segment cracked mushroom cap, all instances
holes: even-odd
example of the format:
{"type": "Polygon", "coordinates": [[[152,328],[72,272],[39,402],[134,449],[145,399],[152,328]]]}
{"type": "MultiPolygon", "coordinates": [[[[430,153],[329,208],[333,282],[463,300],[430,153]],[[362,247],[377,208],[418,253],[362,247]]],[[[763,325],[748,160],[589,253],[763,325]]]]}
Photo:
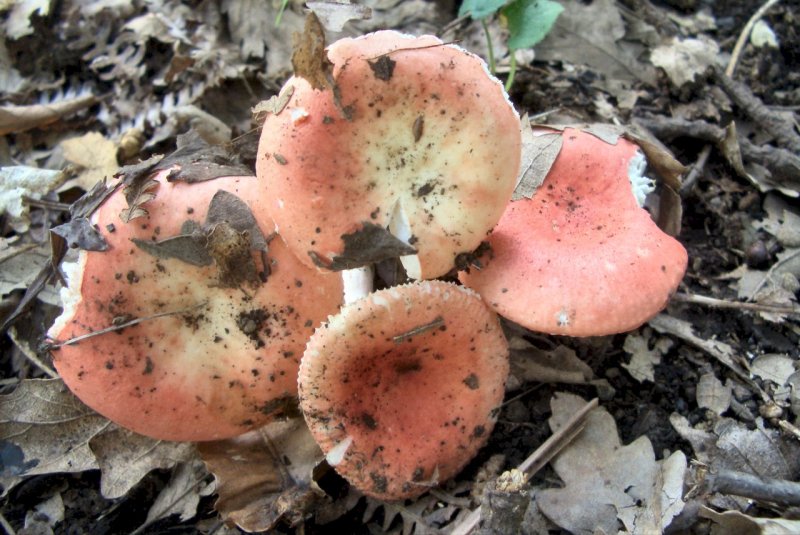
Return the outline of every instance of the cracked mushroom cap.
{"type": "Polygon", "coordinates": [[[512,202],[489,238],[491,250],[484,267],[460,273],[459,278],[467,286],[479,292],[489,305],[501,315],[535,331],[569,336],[592,336],[623,332],[635,329],[662,310],[682,279],[687,266],[687,252],[679,242],[659,229],[646,210],[639,207],[631,187],[632,181],[642,178],[635,172],[641,168],[637,145],[620,137],[614,146],[589,133],[569,128],[564,130],[562,148],[544,181],[533,196],[512,202]]]}
{"type": "Polygon", "coordinates": [[[296,374],[305,343],[316,325],[338,309],[342,294],[341,282],[300,264],[279,239],[268,240],[250,213],[247,203],[263,194],[255,177],[226,177],[198,183],[168,182],[160,174],[154,199],[142,205],[149,215],[123,222],[119,215],[127,207],[124,193],[117,191],[96,211],[93,220],[109,245],[105,252],[81,251],[78,262],[69,268],[69,288],[63,291],[65,310],[48,333],[60,342],[137,319],[141,322],[53,349],[54,364],[66,384],[82,401],[106,417],[138,433],[161,439],[187,441],[213,440],[237,435],[268,421],[296,397],[296,374]]]}
{"type": "Polygon", "coordinates": [[[446,45],[434,36],[411,37],[392,31],[381,31],[357,38],[346,38],[332,44],[328,50],[336,89],[315,90],[304,78],[294,77],[286,82],[281,94],[289,99],[283,108],[265,119],[256,167],[259,178],[265,181],[271,199],[267,209],[287,244],[307,265],[334,270],[348,269],[399,256],[410,278],[437,278],[453,269],[457,255],[474,251],[499,219],[512,193],[519,168],[521,141],[519,118],[499,81],[489,74],[482,60],[454,45],[446,45]]]}
{"type": "Polygon", "coordinates": [[[432,280],[384,289],[346,306],[313,334],[301,362],[299,381],[300,404],[312,433],[336,471],[364,493],[387,501],[417,496],[456,474],[489,438],[503,394],[508,370],[508,345],[496,316],[477,295],[464,287],[432,280]]]}

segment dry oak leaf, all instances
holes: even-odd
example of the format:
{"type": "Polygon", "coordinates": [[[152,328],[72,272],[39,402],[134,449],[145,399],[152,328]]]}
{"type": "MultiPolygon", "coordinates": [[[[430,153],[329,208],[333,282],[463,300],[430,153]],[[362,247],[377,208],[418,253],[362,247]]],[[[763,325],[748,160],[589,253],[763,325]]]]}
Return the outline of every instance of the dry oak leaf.
{"type": "MultiPolygon", "coordinates": [[[[682,491],[687,462],[683,452],[677,451],[665,460],[657,461],[650,441],[644,435],[625,447],[621,444],[614,419],[605,409],[597,408],[588,415],[585,429],[552,462],[553,467],[564,482],[564,487],[559,489],[547,489],[537,492],[536,500],[542,513],[559,526],[573,533],[594,533],[598,529],[605,533],[618,533],[618,519],[625,527],[624,532],[639,534],[660,533],[683,508],[682,491]]],[[[586,402],[578,396],[559,392],[551,401],[553,415],[548,422],[554,432],[564,425],[586,402]]]]}
{"type": "Polygon", "coordinates": [[[60,379],[22,381],[15,391],[8,395],[0,396],[0,480],[4,494],[27,476],[64,472],[77,472],[94,469],[101,469],[101,491],[105,498],[116,498],[124,495],[150,471],[159,468],[169,468],[179,461],[185,460],[195,455],[193,445],[186,443],[172,443],[150,439],[120,428],[79,401],[67,388],[60,379]]]}

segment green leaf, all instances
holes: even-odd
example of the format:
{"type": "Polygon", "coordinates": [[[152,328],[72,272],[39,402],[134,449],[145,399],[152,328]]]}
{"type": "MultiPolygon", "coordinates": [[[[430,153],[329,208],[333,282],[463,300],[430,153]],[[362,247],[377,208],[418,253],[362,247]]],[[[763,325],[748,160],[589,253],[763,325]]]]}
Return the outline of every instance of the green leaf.
{"type": "Polygon", "coordinates": [[[543,39],[549,33],[557,18],[564,8],[559,3],[549,0],[516,0],[502,10],[502,15],[506,17],[509,31],[508,45],[510,49],[520,49],[532,47],[543,39]]]}
{"type": "Polygon", "coordinates": [[[458,14],[459,18],[468,14],[473,20],[479,20],[492,15],[506,4],[508,0],[464,0],[461,5],[458,14]]]}

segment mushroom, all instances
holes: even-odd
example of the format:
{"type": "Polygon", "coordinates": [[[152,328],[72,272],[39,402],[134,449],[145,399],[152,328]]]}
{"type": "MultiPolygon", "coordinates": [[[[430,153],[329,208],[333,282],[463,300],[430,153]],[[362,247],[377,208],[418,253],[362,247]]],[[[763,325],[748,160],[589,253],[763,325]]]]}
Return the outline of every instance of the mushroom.
{"type": "Polygon", "coordinates": [[[300,405],[310,429],[332,467],[363,493],[388,501],[414,497],[456,474],[487,440],[495,421],[496,411],[504,396],[504,385],[508,372],[508,345],[495,314],[470,289],[440,281],[421,281],[377,291],[345,307],[312,335],[301,362],[299,377],[300,405]]]}
{"type": "Polygon", "coordinates": [[[512,201],[488,240],[491,250],[485,266],[460,273],[459,278],[467,286],[479,292],[491,307],[501,315],[533,330],[554,334],[577,336],[601,335],[628,331],[644,323],[664,307],[682,279],[687,265],[687,252],[679,242],[659,229],[646,210],[640,207],[632,186],[641,187],[645,161],[636,144],[620,137],[613,145],[581,130],[566,128],[561,135],[563,146],[542,184],[532,197],[512,201]]]}
{"type": "Polygon", "coordinates": [[[331,64],[330,88],[315,89],[306,79],[296,76],[288,80],[281,91],[282,109],[266,117],[260,142],[256,169],[271,198],[264,208],[276,223],[282,238],[307,266],[340,271],[399,256],[410,278],[434,278],[453,270],[457,256],[474,250],[498,221],[513,190],[519,166],[521,141],[519,118],[499,81],[490,75],[482,59],[432,36],[413,37],[392,31],[381,31],[360,37],[338,40],[327,49],[331,64]]]}
{"type": "Polygon", "coordinates": [[[127,208],[125,195],[119,190],[105,201],[92,217],[108,244],[106,252],[81,251],[77,263],[68,268],[69,287],[63,290],[64,311],[48,333],[54,340],[54,365],[69,388],[86,404],[122,426],[157,439],[202,441],[234,436],[262,424],[296,402],[296,375],[304,345],[316,325],[338,309],[342,295],[341,281],[301,265],[279,239],[268,240],[262,232],[273,230],[255,221],[249,207],[263,193],[255,177],[225,177],[198,183],[166,182],[167,170],[157,175],[155,197],[136,208],[148,213],[125,224],[119,215],[127,208]]]}

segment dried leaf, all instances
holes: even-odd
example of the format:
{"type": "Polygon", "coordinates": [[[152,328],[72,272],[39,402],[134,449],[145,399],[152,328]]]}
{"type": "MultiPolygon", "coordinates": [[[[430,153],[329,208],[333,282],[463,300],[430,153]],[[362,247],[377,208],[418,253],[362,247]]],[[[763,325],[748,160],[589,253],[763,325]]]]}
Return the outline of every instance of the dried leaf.
{"type": "Polygon", "coordinates": [[[136,218],[146,216],[148,212],[141,206],[156,197],[153,188],[157,188],[158,183],[151,178],[156,166],[162,160],[160,156],[154,156],[142,162],[122,167],[116,176],[122,177],[123,192],[129,207],[120,213],[120,217],[126,224],[136,218]]]}
{"type": "Polygon", "coordinates": [[[51,228],[50,232],[64,239],[67,247],[91,251],[104,251],[108,249],[108,244],[103,236],[91,222],[90,220],[84,217],[71,220],[67,223],[51,228]]]}
{"type": "Polygon", "coordinates": [[[7,166],[0,168],[0,214],[5,214],[10,224],[18,234],[24,233],[28,228],[29,223],[28,214],[28,207],[24,200],[25,196],[38,200],[44,195],[58,186],[66,177],[62,171],[58,171],[25,166],[7,166]]]}
{"type": "MultiPolygon", "coordinates": [[[[565,484],[561,489],[546,489],[537,493],[536,500],[541,511],[551,520],[561,527],[573,533],[592,533],[599,529],[606,533],[617,533],[620,520],[629,532],[637,534],[660,533],[683,508],[682,496],[684,475],[687,464],[685,456],[679,450],[663,461],[657,462],[650,441],[644,436],[625,446],[621,444],[613,418],[600,407],[589,414],[585,428],[551,463],[565,484]]],[[[559,393],[550,401],[553,414],[549,421],[554,432],[565,424],[586,401],[572,394],[559,393]]]]}
{"type": "Polygon", "coordinates": [[[512,362],[512,375],[523,382],[537,382],[579,384],[585,384],[594,379],[594,373],[588,365],[577,357],[575,351],[565,346],[560,345],[550,351],[545,351],[534,346],[521,337],[516,336],[509,339],[509,344],[512,362]]]}
{"type": "Polygon", "coordinates": [[[696,399],[699,407],[708,409],[719,415],[726,411],[730,406],[732,394],[732,388],[723,384],[713,373],[705,373],[699,378],[696,390],[696,399]]]}
{"type": "Polygon", "coordinates": [[[254,176],[253,170],[241,161],[241,155],[235,152],[235,147],[227,145],[211,145],[196,132],[191,131],[178,137],[176,151],[164,158],[154,167],[154,171],[170,169],[170,174],[166,177],[170,181],[181,181],[189,183],[206,181],[225,176],[254,176]]]}
{"type": "Polygon", "coordinates": [[[24,380],[11,395],[0,396],[0,457],[3,469],[0,481],[6,493],[24,477],[59,472],[77,472],[99,468],[101,472],[101,491],[106,498],[116,498],[124,495],[150,471],[157,468],[170,468],[178,462],[189,459],[195,453],[191,443],[170,443],[151,439],[120,428],[81,403],[67,388],[60,379],[24,380]]]}
{"type": "Polygon", "coordinates": [[[527,117],[522,118],[522,156],[520,176],[512,196],[512,201],[531,197],[543,182],[560,151],[563,143],[563,137],[558,133],[552,133],[544,129],[533,130],[527,117]]]}
{"type": "Polygon", "coordinates": [[[2,461],[2,475],[0,481],[6,493],[25,476],[63,472],[77,472],[99,468],[99,464],[89,445],[91,439],[106,430],[112,424],[84,405],[70,393],[61,380],[23,380],[13,393],[0,397],[0,457],[2,461]]]}
{"type": "Polygon", "coordinates": [[[651,61],[655,66],[663,69],[674,86],[678,88],[687,83],[694,81],[698,75],[702,75],[710,67],[717,65],[719,61],[719,46],[709,38],[702,39],[694,38],[682,39],[675,37],[669,43],[656,47],[651,53],[651,61]]]}
{"type": "Polygon", "coordinates": [[[267,115],[278,115],[285,109],[294,93],[295,89],[293,85],[288,86],[284,86],[279,94],[271,96],[269,99],[260,102],[252,108],[251,112],[256,123],[262,125],[267,115]]]}
{"type": "Polygon", "coordinates": [[[98,182],[111,177],[116,173],[119,167],[117,159],[117,145],[98,132],[90,132],[79,137],[72,138],[62,141],[60,145],[63,151],[65,160],[75,165],[80,169],[78,177],[67,182],[62,188],[69,187],[79,187],[85,191],[91,190],[98,182]]]}
{"type": "Polygon", "coordinates": [[[406,255],[412,255],[417,253],[416,249],[396,237],[388,229],[365,220],[359,230],[341,236],[344,246],[343,252],[328,261],[313,251],[307,252],[312,260],[318,267],[334,271],[340,271],[355,268],[406,255]]]}
{"type": "Polygon", "coordinates": [[[734,510],[719,513],[702,505],[698,513],[700,517],[712,520],[715,524],[711,529],[711,535],[743,534],[754,535],[792,535],[800,532],[800,521],[781,518],[762,518],[749,516],[734,510]]]}
{"type": "Polygon", "coordinates": [[[311,436],[302,418],[273,423],[262,428],[228,440],[198,444],[198,449],[209,470],[216,477],[218,498],[215,507],[224,520],[233,522],[247,532],[270,530],[282,518],[292,521],[300,519],[317,496],[311,486],[313,468],[323,459],[323,455],[311,436]]]}
{"type": "Polygon", "coordinates": [[[800,448],[790,439],[783,438],[778,430],[763,428],[763,423],[757,420],[757,429],[749,430],[745,424],[728,418],[721,418],[710,431],[700,428],[693,428],[687,419],[681,415],[674,413],[670,417],[670,422],[679,435],[690,443],[698,460],[710,466],[712,470],[722,468],[750,473],[762,477],[781,479],[793,479],[800,467],[800,448]]]}
{"type": "Polygon", "coordinates": [[[366,20],[372,17],[372,10],[368,7],[360,4],[356,4],[346,1],[312,1],[306,2],[306,6],[314,12],[326,30],[333,32],[341,32],[345,24],[351,20],[366,20]]]}
{"type": "Polygon", "coordinates": [[[48,244],[29,245],[16,247],[16,254],[9,255],[0,262],[0,295],[6,295],[15,290],[28,288],[36,279],[38,270],[48,265],[49,251],[48,244]]]}
{"type": "Polygon", "coordinates": [[[654,370],[654,366],[661,363],[661,356],[665,354],[671,348],[672,343],[669,339],[661,338],[656,341],[651,350],[649,336],[646,337],[637,333],[632,333],[627,336],[624,343],[623,350],[631,356],[630,363],[623,363],[622,367],[626,369],[634,379],[640,382],[646,381],[655,382],[654,370]]]}
{"type": "Polygon", "coordinates": [[[766,380],[771,381],[777,385],[782,386],[787,384],[790,378],[796,371],[795,366],[796,360],[784,354],[765,354],[756,358],[751,362],[750,367],[752,374],[766,380]]]}
{"type": "Polygon", "coordinates": [[[196,459],[191,461],[181,462],[174,471],[169,482],[158,495],[148,511],[145,526],[172,515],[178,515],[180,521],[184,522],[192,518],[197,514],[197,510],[201,497],[210,494],[213,490],[214,484],[209,485],[204,482],[208,474],[202,461],[196,459]]]}
{"type": "Polygon", "coordinates": [[[325,38],[324,29],[317,16],[312,10],[306,17],[304,30],[302,35],[295,34],[293,38],[294,44],[294,51],[292,55],[292,63],[294,74],[307,80],[314,89],[321,90],[333,86],[333,65],[328,58],[325,49],[325,38]]]}

